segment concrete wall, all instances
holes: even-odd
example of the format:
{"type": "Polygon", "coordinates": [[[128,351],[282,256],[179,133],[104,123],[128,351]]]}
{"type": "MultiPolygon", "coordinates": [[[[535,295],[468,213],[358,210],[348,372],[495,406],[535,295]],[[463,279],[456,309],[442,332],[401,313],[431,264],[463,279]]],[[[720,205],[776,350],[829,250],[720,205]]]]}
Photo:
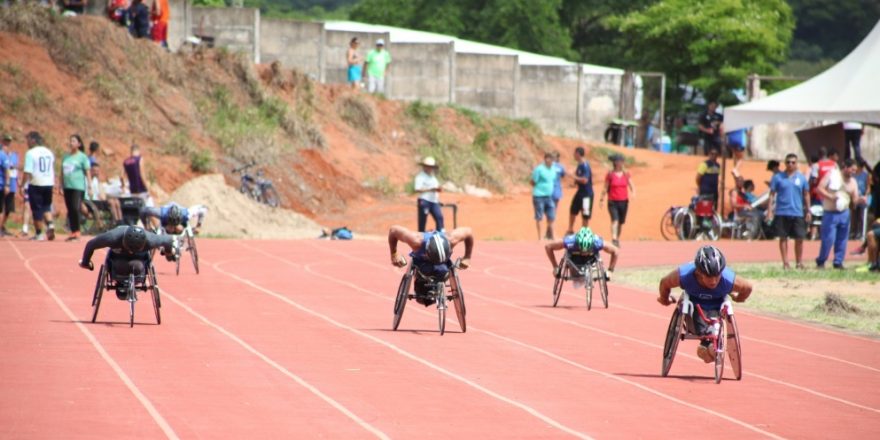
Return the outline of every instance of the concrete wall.
{"type": "MultiPolygon", "coordinates": [[[[385,48],[392,54],[392,63],[390,67],[393,73],[395,60],[394,45],[391,45],[388,33],[365,33],[357,32],[325,31],[324,56],[324,71],[320,81],[327,83],[347,83],[347,71],[348,67],[346,56],[351,38],[357,37],[361,43],[359,49],[362,59],[366,57],[367,53],[375,47],[375,41],[381,38],[385,40],[385,48]]],[[[388,77],[386,76],[385,90],[387,95],[391,91],[388,82],[388,77]]],[[[363,78],[366,83],[366,74],[364,70],[363,78]]]]}
{"type": "Polygon", "coordinates": [[[580,101],[578,108],[578,124],[581,135],[588,139],[595,140],[602,140],[608,123],[619,115],[622,75],[581,73],[580,78],[580,83],[578,96],[580,101]]]}
{"type": "Polygon", "coordinates": [[[412,101],[417,100],[434,103],[447,103],[452,101],[453,97],[454,71],[454,43],[396,43],[392,52],[393,62],[388,78],[391,92],[389,98],[412,101]]]}
{"type": "Polygon", "coordinates": [[[168,44],[170,50],[176,52],[191,33],[192,25],[192,3],[188,0],[169,0],[170,16],[168,35],[168,44]]]}
{"type": "Polygon", "coordinates": [[[579,66],[575,65],[567,66],[549,66],[521,65],[519,69],[519,83],[517,87],[517,117],[531,119],[549,133],[574,135],[577,131],[578,81],[579,66]]]}
{"type": "Polygon", "coordinates": [[[261,19],[261,30],[260,49],[262,62],[267,63],[278,61],[288,68],[293,67],[303,72],[314,80],[320,80],[323,61],[324,31],[322,23],[267,19],[261,19]]]}
{"type": "Polygon", "coordinates": [[[260,14],[259,9],[249,8],[208,8],[194,7],[192,15],[192,33],[196,35],[210,36],[215,38],[215,47],[224,47],[232,51],[238,51],[250,54],[255,63],[260,63],[260,14]]]}
{"type": "Polygon", "coordinates": [[[516,117],[516,102],[517,86],[519,73],[517,56],[457,53],[455,57],[455,103],[487,114],[511,117],[516,117]]]}

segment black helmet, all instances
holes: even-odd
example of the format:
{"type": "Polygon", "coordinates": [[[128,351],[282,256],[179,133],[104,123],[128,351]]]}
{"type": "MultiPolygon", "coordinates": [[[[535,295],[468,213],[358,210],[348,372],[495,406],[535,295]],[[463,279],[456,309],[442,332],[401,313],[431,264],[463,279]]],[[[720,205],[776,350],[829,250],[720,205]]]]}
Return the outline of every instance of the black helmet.
{"type": "Polygon", "coordinates": [[[167,216],[167,221],[168,225],[172,226],[176,226],[182,224],[182,212],[178,205],[172,204],[169,209],[167,216]]]}
{"type": "Polygon", "coordinates": [[[126,230],[123,237],[122,246],[124,250],[130,253],[135,253],[143,251],[147,243],[146,231],[142,228],[137,226],[129,226],[126,230]]]}
{"type": "Polygon", "coordinates": [[[714,277],[720,275],[726,266],[726,262],[725,258],[719,249],[711,245],[701,246],[697,253],[694,262],[697,269],[705,275],[714,277]]]}
{"type": "Polygon", "coordinates": [[[428,240],[425,251],[428,260],[433,264],[440,264],[448,261],[451,255],[451,247],[449,242],[443,233],[438,232],[433,234],[428,240]]]}

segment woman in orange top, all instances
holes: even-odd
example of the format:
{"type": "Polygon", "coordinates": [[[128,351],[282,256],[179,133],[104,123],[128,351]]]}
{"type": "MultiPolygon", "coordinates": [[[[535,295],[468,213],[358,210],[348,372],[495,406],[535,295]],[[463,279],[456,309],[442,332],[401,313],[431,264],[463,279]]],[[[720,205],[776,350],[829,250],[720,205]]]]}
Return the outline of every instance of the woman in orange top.
{"type": "Polygon", "coordinates": [[[168,47],[167,41],[168,25],[170,17],[170,13],[168,0],[153,0],[151,11],[151,15],[153,23],[151,36],[153,40],[159,43],[166,48],[168,47]]]}
{"type": "Polygon", "coordinates": [[[613,169],[606,175],[604,188],[600,200],[600,207],[604,202],[607,194],[608,198],[608,210],[612,220],[611,228],[612,242],[616,247],[620,246],[619,241],[620,231],[626,219],[628,209],[629,191],[635,197],[635,190],[628,171],[623,169],[624,157],[618,154],[614,154],[611,158],[613,165],[613,169]]]}

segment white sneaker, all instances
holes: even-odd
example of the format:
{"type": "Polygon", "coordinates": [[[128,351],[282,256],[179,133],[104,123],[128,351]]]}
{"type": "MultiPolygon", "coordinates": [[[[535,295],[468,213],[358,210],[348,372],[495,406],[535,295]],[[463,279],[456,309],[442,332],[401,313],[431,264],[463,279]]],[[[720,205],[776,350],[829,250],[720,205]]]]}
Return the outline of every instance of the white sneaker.
{"type": "Polygon", "coordinates": [[[36,235],[29,240],[31,241],[46,241],[47,239],[45,232],[40,234],[36,235]]]}

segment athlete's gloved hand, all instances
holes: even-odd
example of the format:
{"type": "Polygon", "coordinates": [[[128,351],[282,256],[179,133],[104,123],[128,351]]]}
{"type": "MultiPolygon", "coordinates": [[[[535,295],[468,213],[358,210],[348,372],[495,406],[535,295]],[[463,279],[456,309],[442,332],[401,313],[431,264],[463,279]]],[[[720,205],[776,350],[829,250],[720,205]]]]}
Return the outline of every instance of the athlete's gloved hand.
{"type": "Polygon", "coordinates": [[[613,272],[613,270],[609,270],[611,269],[605,271],[605,278],[606,282],[611,280],[613,272]]]}
{"type": "Polygon", "coordinates": [[[94,267],[93,263],[90,261],[84,263],[83,261],[79,261],[78,264],[80,268],[87,269],[91,271],[93,271],[94,267]]]}
{"type": "Polygon", "coordinates": [[[561,270],[561,266],[557,266],[553,268],[553,272],[554,278],[556,278],[560,276],[561,270]]]}
{"type": "Polygon", "coordinates": [[[391,259],[392,264],[396,267],[404,267],[407,265],[407,261],[405,257],[396,253],[392,254],[391,259]]]}
{"type": "Polygon", "coordinates": [[[470,259],[468,258],[462,258],[459,262],[458,266],[462,269],[467,269],[470,265],[470,259]]]}
{"type": "Polygon", "coordinates": [[[175,254],[173,253],[167,253],[166,252],[165,257],[168,262],[173,262],[177,259],[175,254]]]}
{"type": "Polygon", "coordinates": [[[665,299],[661,296],[658,296],[657,300],[661,305],[666,306],[667,306],[675,302],[674,299],[670,298],[669,297],[664,300],[665,299]]]}

